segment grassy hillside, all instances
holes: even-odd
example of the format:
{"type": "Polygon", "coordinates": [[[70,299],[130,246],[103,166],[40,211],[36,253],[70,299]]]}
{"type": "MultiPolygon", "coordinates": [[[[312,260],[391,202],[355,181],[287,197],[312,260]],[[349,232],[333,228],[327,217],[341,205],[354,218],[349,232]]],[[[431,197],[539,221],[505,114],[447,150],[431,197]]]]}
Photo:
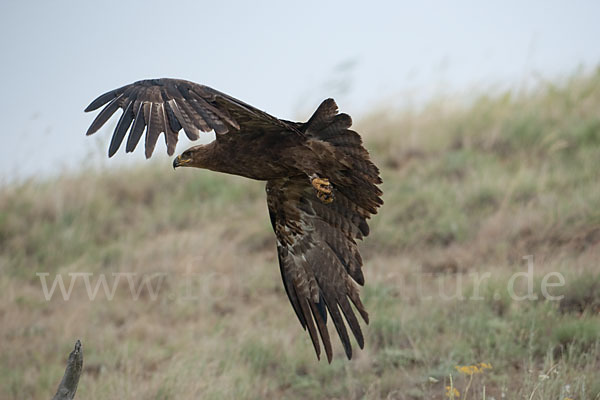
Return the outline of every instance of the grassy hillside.
{"type": "MultiPolygon", "coordinates": [[[[600,70],[519,94],[510,92],[460,101],[438,98],[421,111],[387,110],[369,114],[355,124],[382,170],[385,205],[371,223],[371,234],[362,245],[366,283],[361,293],[372,320],[366,330],[366,347],[349,363],[336,342],[333,364],[317,362],[307,334],[303,332],[284,293],[277,264],[274,239],[267,216],[263,183],[202,171],[172,170],[168,163],[146,163],[135,168],[104,173],[81,171],[49,181],[31,182],[0,188],[0,399],[49,399],[64,372],[65,356],[79,337],[84,346],[84,369],[76,399],[268,398],[421,399],[465,398],[600,399],[600,197],[600,70]],[[527,271],[530,255],[534,300],[516,301],[507,288],[514,273],[527,271]],[[64,301],[58,287],[50,301],[45,300],[40,273],[50,286],[58,273],[66,287],[75,278],[69,301],[64,301]],[[82,273],[86,273],[92,290],[103,275],[110,287],[116,281],[114,296],[100,288],[94,301],[90,301],[82,273]],[[129,291],[147,283],[156,290],[154,295],[143,285],[137,297],[129,291]],[[542,289],[542,283],[558,284],[562,275],[565,284],[542,289]]],[[[519,277],[514,295],[524,296],[528,289],[525,276],[519,277]]]]}

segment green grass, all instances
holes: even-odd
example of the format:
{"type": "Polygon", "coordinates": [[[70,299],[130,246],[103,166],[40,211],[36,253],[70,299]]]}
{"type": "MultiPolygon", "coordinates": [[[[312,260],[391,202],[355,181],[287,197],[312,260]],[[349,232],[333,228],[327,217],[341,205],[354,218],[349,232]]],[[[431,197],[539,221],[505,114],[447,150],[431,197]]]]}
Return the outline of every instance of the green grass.
{"type": "MultiPolygon", "coordinates": [[[[493,398],[599,399],[600,339],[600,184],[600,70],[586,74],[580,73],[525,93],[511,91],[459,100],[438,98],[420,110],[383,110],[359,118],[356,126],[382,172],[385,205],[371,223],[371,234],[361,246],[367,283],[361,292],[372,321],[365,329],[366,347],[347,362],[340,345],[334,344],[334,363],[317,362],[309,339],[296,320],[282,286],[265,201],[264,184],[205,171],[173,171],[168,164],[152,162],[130,168],[104,172],[84,171],[45,181],[32,181],[0,188],[0,398],[48,399],[54,393],[73,342],[80,337],[84,347],[84,368],[77,399],[270,398],[443,399],[450,383],[469,399],[493,398]],[[37,272],[60,273],[69,283],[69,273],[105,274],[110,285],[116,272],[137,273],[134,284],[142,282],[139,274],[167,273],[156,301],[146,294],[132,301],[125,277],[109,302],[101,290],[96,301],[88,301],[82,281],[75,285],[71,301],[66,302],[59,296],[45,302],[37,272]],[[528,254],[534,257],[533,291],[537,300],[514,301],[506,289],[513,273],[526,270],[528,254]],[[561,301],[545,301],[541,288],[544,275],[561,272],[566,285],[549,289],[561,301]],[[455,367],[490,363],[493,367],[469,377],[455,367]]],[[[522,296],[528,291],[525,278],[517,281],[515,291],[522,296]]]]}

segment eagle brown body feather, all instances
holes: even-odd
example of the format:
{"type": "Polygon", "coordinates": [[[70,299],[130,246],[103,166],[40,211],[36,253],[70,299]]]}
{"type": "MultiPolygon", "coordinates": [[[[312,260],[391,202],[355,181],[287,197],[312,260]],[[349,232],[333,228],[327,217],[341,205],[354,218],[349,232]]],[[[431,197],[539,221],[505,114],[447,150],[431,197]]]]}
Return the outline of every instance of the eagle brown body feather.
{"type": "Polygon", "coordinates": [[[332,99],[325,100],[306,124],[281,120],[216,90],[187,81],[171,79],[159,79],[137,82],[106,93],[92,102],[85,111],[91,111],[105,105],[88,130],[88,135],[96,132],[118,108],[123,109],[109,148],[109,157],[116,152],[129,131],[126,152],[133,151],[145,130],[146,158],[151,156],[159,136],[163,132],[169,156],[173,154],[180,129],[192,140],[199,138],[199,131],[215,131],[217,139],[209,144],[192,147],[176,159],[174,165],[186,165],[266,181],[267,201],[270,218],[277,240],[277,249],[281,273],[286,293],[301,324],[308,331],[318,357],[321,353],[320,335],[328,360],[332,360],[332,348],[327,326],[328,313],[350,359],[352,352],[346,322],[360,347],[364,347],[364,338],[352,305],[368,324],[368,315],[360,299],[358,285],[363,285],[362,261],[356,240],[369,235],[368,219],[383,203],[378,185],[382,182],[377,168],[371,161],[359,135],[350,129],[352,121],[347,114],[338,114],[337,106],[332,99]],[[311,181],[315,177],[327,178],[333,187],[334,201],[325,203],[316,196],[311,181]]]}

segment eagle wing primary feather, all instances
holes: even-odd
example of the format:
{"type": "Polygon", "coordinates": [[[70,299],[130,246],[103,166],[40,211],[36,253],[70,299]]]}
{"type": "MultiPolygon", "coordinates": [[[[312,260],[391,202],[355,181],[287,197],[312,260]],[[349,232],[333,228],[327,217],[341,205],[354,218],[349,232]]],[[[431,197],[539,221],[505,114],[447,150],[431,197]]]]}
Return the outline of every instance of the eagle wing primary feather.
{"type": "Polygon", "coordinates": [[[366,217],[358,212],[352,201],[342,193],[336,193],[336,200],[328,206],[323,204],[317,199],[305,176],[272,180],[267,183],[267,201],[272,224],[277,238],[277,246],[280,268],[285,289],[290,301],[303,328],[308,329],[316,354],[320,358],[321,350],[317,331],[320,336],[329,362],[332,358],[332,347],[326,324],[329,313],[348,358],[352,358],[352,348],[342,314],[361,349],[364,345],[363,334],[350,302],[368,324],[368,315],[360,299],[357,283],[363,285],[364,279],[361,271],[362,263],[355,240],[366,236],[366,217]]]}
{"type": "Polygon", "coordinates": [[[160,134],[164,134],[168,154],[173,155],[178,139],[178,132],[183,129],[189,139],[194,140],[199,139],[199,132],[215,131],[217,139],[233,131],[238,133],[257,132],[278,128],[296,131],[296,128],[268,114],[232,97],[206,86],[183,80],[163,78],[139,81],[108,92],[95,99],[84,111],[89,112],[104,107],[89,127],[86,135],[91,135],[100,129],[120,107],[123,111],[114,131],[109,150],[109,157],[113,156],[121,145],[129,130],[129,136],[127,141],[126,152],[133,152],[146,129],[145,150],[146,158],[150,158],[153,152],[160,134]]]}

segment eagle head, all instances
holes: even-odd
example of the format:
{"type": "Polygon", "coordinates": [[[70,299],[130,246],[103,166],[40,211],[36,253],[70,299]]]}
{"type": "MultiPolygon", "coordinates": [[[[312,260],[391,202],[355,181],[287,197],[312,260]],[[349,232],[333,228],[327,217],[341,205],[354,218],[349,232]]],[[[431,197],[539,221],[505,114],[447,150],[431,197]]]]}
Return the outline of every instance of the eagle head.
{"type": "Polygon", "coordinates": [[[210,157],[210,150],[208,145],[198,145],[188,149],[178,156],[173,160],[173,168],[182,167],[180,166],[188,167],[203,168],[207,168],[210,157]]]}

